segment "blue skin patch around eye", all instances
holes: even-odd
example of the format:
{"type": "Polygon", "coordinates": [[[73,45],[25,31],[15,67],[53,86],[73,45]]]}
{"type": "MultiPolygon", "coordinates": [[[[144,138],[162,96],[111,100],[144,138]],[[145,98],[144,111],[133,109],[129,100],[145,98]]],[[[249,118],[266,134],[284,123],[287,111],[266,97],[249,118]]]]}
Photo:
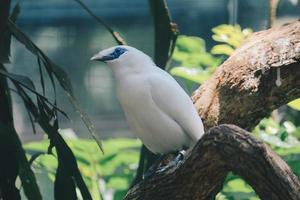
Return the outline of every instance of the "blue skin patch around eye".
{"type": "Polygon", "coordinates": [[[124,53],[129,50],[126,49],[121,47],[117,47],[112,53],[106,56],[103,56],[101,59],[101,61],[106,61],[113,60],[118,58],[124,53]]]}

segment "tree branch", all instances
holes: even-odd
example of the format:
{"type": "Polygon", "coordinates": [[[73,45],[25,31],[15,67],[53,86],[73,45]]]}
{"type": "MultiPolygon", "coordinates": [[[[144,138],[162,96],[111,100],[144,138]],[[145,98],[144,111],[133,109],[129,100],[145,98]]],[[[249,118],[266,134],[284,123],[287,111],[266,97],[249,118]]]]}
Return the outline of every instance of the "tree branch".
{"type": "Polygon", "coordinates": [[[124,200],[137,200],[141,199],[145,200],[149,199],[153,200],[157,199],[190,200],[213,199],[220,190],[227,173],[231,171],[245,179],[254,189],[261,199],[272,200],[282,199],[289,200],[293,200],[300,199],[300,183],[297,178],[292,172],[286,163],[278,156],[266,145],[254,138],[251,134],[236,126],[232,125],[220,125],[209,130],[186,157],[185,163],[178,168],[173,168],[168,170],[162,174],[157,174],[149,179],[138,184],[130,190],[124,200]]]}
{"type": "Polygon", "coordinates": [[[192,97],[199,114],[203,120],[206,128],[208,128],[225,123],[235,124],[245,129],[249,130],[256,126],[262,118],[266,117],[273,110],[299,97],[300,97],[300,21],[282,26],[255,33],[222,64],[216,71],[213,76],[198,89],[194,93],[192,97]],[[277,78],[278,68],[280,71],[282,85],[277,87],[275,83],[277,78]]]}
{"type": "Polygon", "coordinates": [[[115,40],[119,45],[126,45],[126,42],[117,31],[113,30],[107,23],[92,12],[90,8],[89,8],[80,0],[73,0],[76,2],[88,13],[89,13],[91,17],[92,17],[99,23],[105,27],[110,33],[115,40]]]}

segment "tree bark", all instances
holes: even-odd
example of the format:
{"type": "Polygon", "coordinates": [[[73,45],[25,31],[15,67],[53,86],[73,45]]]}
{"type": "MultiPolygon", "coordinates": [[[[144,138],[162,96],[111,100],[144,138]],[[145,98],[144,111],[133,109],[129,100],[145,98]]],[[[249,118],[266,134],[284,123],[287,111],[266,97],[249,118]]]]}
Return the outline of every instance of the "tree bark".
{"type": "Polygon", "coordinates": [[[232,125],[220,125],[209,130],[193,149],[186,157],[185,163],[177,168],[172,168],[161,174],[157,174],[149,179],[138,184],[130,190],[124,200],[137,200],[141,199],[145,200],[149,199],[153,200],[158,199],[187,200],[192,200],[213,199],[219,191],[228,172],[231,171],[245,179],[254,189],[261,199],[272,200],[300,200],[300,184],[297,178],[292,172],[286,163],[265,144],[255,139],[251,134],[236,126],[232,125]]]}
{"type": "Polygon", "coordinates": [[[221,189],[227,173],[231,171],[240,176],[251,185],[261,199],[300,199],[300,184],[298,179],[291,171],[287,164],[266,145],[257,140],[244,130],[232,125],[222,125],[218,127],[213,127],[225,123],[235,124],[249,130],[256,126],[262,118],[266,117],[273,110],[300,96],[300,22],[299,21],[282,26],[255,33],[221,65],[210,79],[194,92],[192,97],[199,114],[203,120],[206,130],[212,127],[197,144],[187,156],[183,164],[178,168],[172,168],[161,174],[157,174],[149,179],[138,184],[126,193],[125,200],[148,199],[213,199],[221,189]]]}
{"type": "Polygon", "coordinates": [[[216,71],[213,76],[198,89],[194,93],[192,97],[195,105],[207,129],[216,125],[227,123],[237,125],[245,129],[250,130],[258,124],[262,118],[266,117],[273,110],[299,97],[300,95],[300,21],[282,26],[255,33],[246,40],[243,45],[234,52],[216,71]],[[276,87],[276,82],[278,70],[279,70],[282,84],[276,87]]]}

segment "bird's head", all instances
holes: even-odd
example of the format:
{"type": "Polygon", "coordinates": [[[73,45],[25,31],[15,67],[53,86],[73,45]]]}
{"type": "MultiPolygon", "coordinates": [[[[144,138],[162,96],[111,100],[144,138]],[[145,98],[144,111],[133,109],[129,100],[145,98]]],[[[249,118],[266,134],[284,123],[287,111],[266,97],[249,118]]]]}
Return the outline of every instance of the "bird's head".
{"type": "Polygon", "coordinates": [[[97,61],[101,61],[106,63],[109,65],[126,65],[131,66],[137,63],[141,63],[138,61],[148,61],[152,62],[151,58],[150,58],[145,54],[141,51],[133,47],[123,45],[119,45],[119,46],[110,47],[110,48],[102,50],[91,58],[91,60],[97,61]]]}

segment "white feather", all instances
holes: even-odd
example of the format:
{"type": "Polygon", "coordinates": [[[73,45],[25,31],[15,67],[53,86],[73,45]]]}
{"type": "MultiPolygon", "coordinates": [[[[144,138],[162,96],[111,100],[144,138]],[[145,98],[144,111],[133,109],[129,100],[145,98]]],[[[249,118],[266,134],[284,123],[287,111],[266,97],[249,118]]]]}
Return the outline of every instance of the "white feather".
{"type": "MultiPolygon", "coordinates": [[[[112,68],[116,81],[117,95],[126,117],[129,127],[142,141],[152,152],[161,154],[183,149],[183,148],[192,146],[201,138],[204,133],[203,125],[190,98],[179,85],[174,78],[164,71],[154,65],[151,59],[146,55],[140,51],[132,47],[126,46],[121,46],[129,50],[118,58],[106,63],[112,68]]],[[[95,57],[100,57],[112,52],[117,47],[115,47],[102,51],[95,57]]]]}

